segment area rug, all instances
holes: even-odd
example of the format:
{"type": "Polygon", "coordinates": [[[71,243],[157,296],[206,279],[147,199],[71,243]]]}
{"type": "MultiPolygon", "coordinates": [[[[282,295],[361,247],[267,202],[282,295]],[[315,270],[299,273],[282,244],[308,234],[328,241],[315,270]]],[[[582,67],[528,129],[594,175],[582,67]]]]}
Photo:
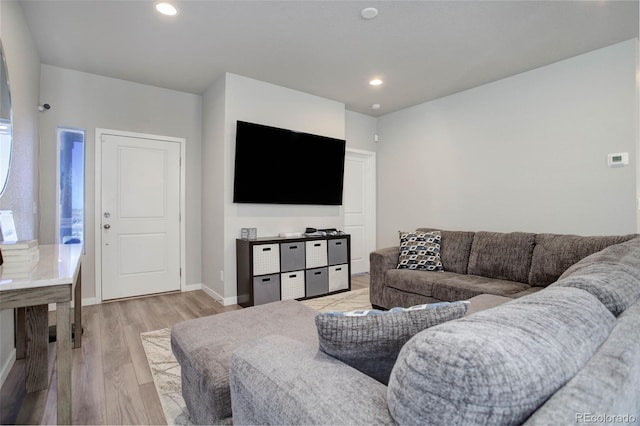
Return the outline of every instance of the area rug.
{"type": "Polygon", "coordinates": [[[347,311],[371,309],[371,306],[369,298],[369,288],[367,288],[341,293],[307,300],[300,302],[320,312],[341,311],[347,311]]]}
{"type": "Polygon", "coordinates": [[[189,425],[193,424],[190,419],[188,411],[181,392],[181,370],[179,365],[171,350],[170,335],[170,328],[166,328],[149,332],[141,333],[142,344],[147,358],[157,393],[168,425],[189,425]]]}
{"type": "MultiPolygon", "coordinates": [[[[147,358],[153,379],[164,413],[168,425],[193,425],[181,392],[181,372],[180,367],[171,350],[170,337],[170,329],[166,328],[149,332],[141,333],[142,344],[147,358]]],[[[366,309],[370,309],[369,294],[370,289],[366,288],[308,300],[300,302],[320,312],[335,311],[346,311],[366,309]]]]}

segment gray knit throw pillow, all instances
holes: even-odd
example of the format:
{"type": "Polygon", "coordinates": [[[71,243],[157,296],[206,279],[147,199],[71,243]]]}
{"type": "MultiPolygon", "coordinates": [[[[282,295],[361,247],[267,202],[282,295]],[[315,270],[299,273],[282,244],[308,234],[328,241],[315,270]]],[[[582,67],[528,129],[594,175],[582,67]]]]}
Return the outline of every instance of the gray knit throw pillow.
{"type": "Polygon", "coordinates": [[[464,316],[468,309],[469,302],[446,302],[413,306],[409,308],[394,308],[388,311],[370,310],[320,313],[316,315],[316,324],[318,332],[320,350],[336,358],[384,384],[388,383],[391,372],[401,348],[412,336],[429,327],[464,316]]]}

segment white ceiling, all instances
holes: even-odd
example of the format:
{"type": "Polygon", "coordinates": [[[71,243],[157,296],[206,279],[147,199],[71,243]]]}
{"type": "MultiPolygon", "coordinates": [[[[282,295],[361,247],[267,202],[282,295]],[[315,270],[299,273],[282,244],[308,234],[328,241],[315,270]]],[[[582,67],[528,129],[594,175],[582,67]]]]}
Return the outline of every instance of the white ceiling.
{"type": "Polygon", "coordinates": [[[43,63],[166,88],[201,94],[226,71],[306,92],[345,103],[347,109],[375,116],[391,112],[513,75],[638,36],[638,1],[259,1],[175,0],[180,15],[170,18],[155,13],[152,1],[50,0],[21,0],[22,7],[43,63]],[[368,21],[360,16],[361,8],[375,6],[380,12],[376,19],[368,21]],[[376,75],[386,82],[380,87],[372,87],[367,82],[376,75]],[[369,108],[374,102],[383,105],[377,112],[369,108]]]}

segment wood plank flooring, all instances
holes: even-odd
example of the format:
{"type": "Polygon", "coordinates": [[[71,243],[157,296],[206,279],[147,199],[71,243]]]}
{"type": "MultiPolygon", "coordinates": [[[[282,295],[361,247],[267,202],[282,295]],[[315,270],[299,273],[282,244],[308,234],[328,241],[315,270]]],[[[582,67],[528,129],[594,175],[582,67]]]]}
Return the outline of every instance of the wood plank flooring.
{"type": "MultiPolygon", "coordinates": [[[[189,292],[159,295],[87,306],[82,309],[84,333],[81,348],[72,350],[72,423],[77,424],[108,424],[112,425],[131,424],[166,424],[164,416],[140,339],[140,333],[168,327],[185,320],[240,309],[238,305],[224,307],[201,290],[189,292]]],[[[49,343],[49,389],[25,394],[25,360],[17,360],[0,391],[0,424],[56,424],[56,373],[55,365],[56,343],[49,343]]],[[[369,284],[368,274],[352,276],[352,289],[368,288],[369,284]]],[[[55,324],[55,315],[50,315],[50,324],[55,324]]]]}

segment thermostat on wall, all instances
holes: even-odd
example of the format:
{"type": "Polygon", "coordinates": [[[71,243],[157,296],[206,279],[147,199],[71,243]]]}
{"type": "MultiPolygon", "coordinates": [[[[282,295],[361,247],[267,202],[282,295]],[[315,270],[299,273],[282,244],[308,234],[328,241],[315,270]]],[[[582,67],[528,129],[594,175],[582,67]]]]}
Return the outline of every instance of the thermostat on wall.
{"type": "Polygon", "coordinates": [[[617,167],[624,166],[629,164],[629,156],[628,152],[623,152],[625,153],[618,153],[608,154],[607,159],[607,163],[609,167],[617,167]]]}

